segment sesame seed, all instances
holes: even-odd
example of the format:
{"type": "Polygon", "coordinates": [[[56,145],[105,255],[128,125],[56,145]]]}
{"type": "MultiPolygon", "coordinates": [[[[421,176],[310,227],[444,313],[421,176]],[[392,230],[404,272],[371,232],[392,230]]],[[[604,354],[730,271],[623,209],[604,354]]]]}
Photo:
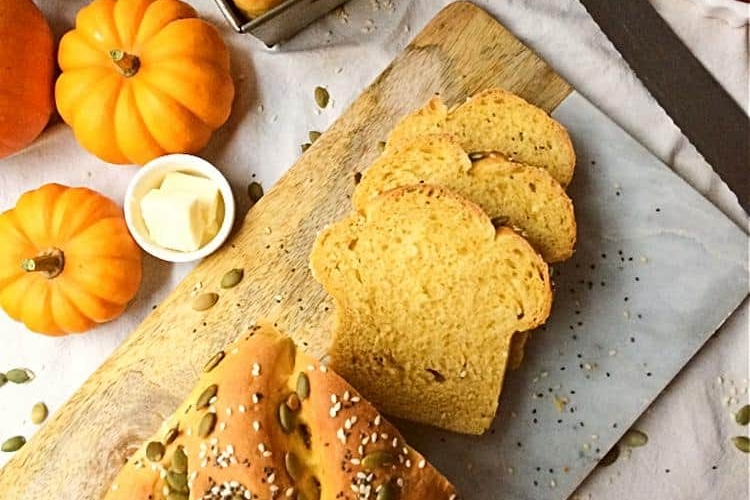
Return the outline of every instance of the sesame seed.
{"type": "Polygon", "coordinates": [[[113,492],[114,491],[116,491],[120,488],[119,487],[117,483],[114,483],[111,488],[113,492]]]}
{"type": "Polygon", "coordinates": [[[344,428],[339,428],[336,435],[337,435],[337,438],[344,444],[346,444],[346,439],[347,437],[343,429],[344,428]]]}
{"type": "Polygon", "coordinates": [[[231,407],[227,407],[225,412],[226,412],[227,415],[230,416],[232,415],[232,411],[231,407]]]}
{"type": "Polygon", "coordinates": [[[381,417],[380,415],[376,415],[373,422],[375,426],[379,426],[381,423],[381,417]]]}
{"type": "Polygon", "coordinates": [[[285,496],[289,498],[290,498],[294,495],[295,491],[294,487],[289,487],[285,492],[285,496]]]}
{"type": "Polygon", "coordinates": [[[247,408],[243,405],[239,405],[238,410],[241,413],[245,413],[246,409],[247,408]]]}
{"type": "Polygon", "coordinates": [[[326,366],[321,364],[320,367],[320,371],[324,373],[328,372],[327,371],[327,367],[326,366]]]}
{"type": "Polygon", "coordinates": [[[272,493],[276,493],[279,489],[279,487],[277,485],[273,484],[270,486],[270,490],[272,493]]]}
{"type": "Polygon", "coordinates": [[[348,401],[350,397],[350,394],[348,390],[345,390],[344,394],[343,395],[343,399],[344,401],[348,401]]]}
{"type": "Polygon", "coordinates": [[[260,443],[259,442],[258,447],[259,452],[263,453],[266,449],[266,448],[264,443],[260,443]]]}
{"type": "Polygon", "coordinates": [[[349,461],[354,465],[359,465],[361,463],[360,459],[356,458],[353,458],[349,461]]]}
{"type": "Polygon", "coordinates": [[[222,431],[224,431],[225,430],[227,426],[226,422],[221,422],[219,426],[219,430],[222,431]]]}
{"type": "Polygon", "coordinates": [[[424,468],[426,464],[426,460],[422,458],[422,459],[419,460],[418,464],[418,468],[422,469],[424,468]]]}
{"type": "Polygon", "coordinates": [[[275,473],[272,473],[268,476],[267,480],[269,484],[273,484],[275,481],[275,473]]]}
{"type": "Polygon", "coordinates": [[[410,468],[411,466],[411,461],[408,459],[406,459],[405,462],[405,466],[406,468],[410,468]]]}
{"type": "Polygon", "coordinates": [[[258,393],[254,393],[251,398],[251,399],[254,404],[258,404],[260,400],[258,396],[258,393]]]}
{"type": "Polygon", "coordinates": [[[258,421],[253,421],[252,425],[253,429],[257,432],[260,430],[261,426],[260,422],[258,421]]]}
{"type": "Polygon", "coordinates": [[[252,371],[251,374],[256,377],[260,375],[261,371],[261,368],[259,364],[257,363],[253,363],[252,367],[252,371]]]}
{"type": "Polygon", "coordinates": [[[392,446],[395,448],[399,447],[398,446],[398,438],[394,438],[392,442],[392,446]]]}
{"type": "Polygon", "coordinates": [[[263,452],[262,455],[264,458],[268,458],[272,456],[272,452],[267,450],[268,451],[263,452]]]}
{"type": "Polygon", "coordinates": [[[351,423],[352,425],[356,424],[357,420],[358,420],[357,416],[352,416],[351,418],[350,416],[351,423]]]}
{"type": "Polygon", "coordinates": [[[336,394],[331,394],[330,399],[332,404],[335,404],[337,402],[337,398],[336,394]]]}

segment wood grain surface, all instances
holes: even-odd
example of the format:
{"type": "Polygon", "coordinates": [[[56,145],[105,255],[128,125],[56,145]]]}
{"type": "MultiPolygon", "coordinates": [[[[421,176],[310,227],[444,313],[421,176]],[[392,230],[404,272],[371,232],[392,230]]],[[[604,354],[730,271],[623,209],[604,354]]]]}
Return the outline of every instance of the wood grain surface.
{"type": "Polygon", "coordinates": [[[313,355],[323,355],[330,339],[333,309],[321,287],[313,280],[308,269],[308,254],[318,230],[349,212],[355,172],[362,171],[379,154],[379,144],[396,121],[438,91],[450,106],[483,89],[499,85],[550,111],[571,91],[569,87],[555,72],[485,12],[469,3],[461,2],[448,5],[334,123],[247,215],[241,226],[221,250],[199,264],[175,290],[148,317],[15,457],[0,472],[0,500],[99,499],[132,450],[150,436],[188,393],[207,357],[252,325],[257,318],[269,318],[313,355]],[[217,305],[202,314],[191,309],[191,294],[199,283],[203,291],[215,291],[221,296],[217,305]],[[244,268],[246,278],[234,289],[222,290],[218,285],[225,272],[236,267],[244,268]]]}

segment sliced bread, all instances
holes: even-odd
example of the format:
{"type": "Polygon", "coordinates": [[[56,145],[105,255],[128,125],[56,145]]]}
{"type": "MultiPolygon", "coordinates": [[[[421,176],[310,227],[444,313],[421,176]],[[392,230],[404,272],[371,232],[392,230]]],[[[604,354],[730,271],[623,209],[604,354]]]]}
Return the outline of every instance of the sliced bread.
{"type": "Polygon", "coordinates": [[[480,206],[496,224],[510,226],[521,232],[548,263],[564,261],[572,255],[576,237],[576,225],[572,202],[560,185],[546,170],[510,161],[500,156],[491,156],[472,163],[460,145],[450,135],[417,135],[413,140],[386,151],[366,170],[355,190],[352,198],[355,209],[361,211],[371,199],[386,191],[402,186],[423,183],[438,185],[448,188],[480,206]]]}
{"type": "Polygon", "coordinates": [[[388,137],[388,148],[407,143],[417,135],[440,132],[457,136],[465,151],[471,154],[497,152],[512,160],[546,169],[564,188],[571,182],[575,165],[575,154],[572,143],[566,129],[543,110],[515,95],[499,88],[494,88],[479,93],[449,112],[438,96],[434,97],[423,107],[399,121],[388,137]]]}
{"type": "Polygon", "coordinates": [[[337,322],[331,353],[331,365],[385,413],[464,433],[480,434],[489,427],[495,414],[513,333],[539,326],[549,315],[552,295],[547,265],[522,236],[505,227],[497,229],[480,207],[444,188],[423,184],[390,190],[367,203],[362,210],[326,228],[315,241],[311,255],[312,274],[335,299],[337,322]]]}

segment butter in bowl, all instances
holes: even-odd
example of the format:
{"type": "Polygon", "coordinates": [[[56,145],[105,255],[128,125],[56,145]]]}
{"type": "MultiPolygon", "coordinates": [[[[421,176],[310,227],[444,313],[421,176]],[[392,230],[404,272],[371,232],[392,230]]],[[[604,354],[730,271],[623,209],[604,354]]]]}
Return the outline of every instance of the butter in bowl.
{"type": "Polygon", "coordinates": [[[219,248],[229,235],[234,221],[235,209],[234,199],[228,182],[218,169],[202,158],[186,154],[171,154],[154,159],[139,170],[129,184],[124,203],[126,223],[136,242],[148,253],[160,259],[171,262],[187,262],[197,260],[209,255],[219,248]]]}

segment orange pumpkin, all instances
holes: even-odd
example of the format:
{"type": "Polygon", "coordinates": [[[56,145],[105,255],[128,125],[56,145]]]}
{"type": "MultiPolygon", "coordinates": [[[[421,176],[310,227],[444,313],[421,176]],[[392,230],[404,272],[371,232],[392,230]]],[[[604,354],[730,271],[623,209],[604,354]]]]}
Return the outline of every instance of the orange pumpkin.
{"type": "Polygon", "coordinates": [[[234,94],[228,50],[215,27],[199,18],[192,7],[178,0],[95,0],[77,14],[75,28],[64,35],[59,45],[58,60],[62,73],[56,82],[55,97],[59,113],[72,128],[79,143],[90,152],[110,163],[143,163],[167,153],[195,153],[206,145],[213,132],[228,119],[234,94]]]}
{"type": "Polygon", "coordinates": [[[111,320],[121,315],[138,290],[141,280],[141,252],[128,231],[121,211],[112,200],[88,188],[72,188],[56,184],[47,184],[36,190],[22,194],[14,208],[0,214],[0,305],[11,318],[22,322],[32,331],[49,335],[58,335],[89,330],[97,324],[111,320]]]}
{"type": "Polygon", "coordinates": [[[53,92],[55,63],[53,36],[49,25],[43,15],[31,0],[2,0],[0,4],[0,75],[0,159],[21,150],[31,143],[42,131],[48,122],[54,107],[53,92]]]}

